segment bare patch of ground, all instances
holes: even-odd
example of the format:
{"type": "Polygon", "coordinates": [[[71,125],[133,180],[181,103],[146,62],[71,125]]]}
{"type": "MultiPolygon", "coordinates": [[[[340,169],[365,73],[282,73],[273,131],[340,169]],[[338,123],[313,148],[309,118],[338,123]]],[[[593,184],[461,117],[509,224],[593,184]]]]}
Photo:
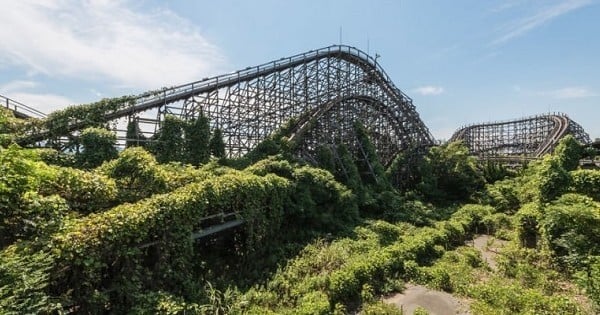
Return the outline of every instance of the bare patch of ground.
{"type": "Polygon", "coordinates": [[[417,307],[421,307],[427,310],[432,315],[466,315],[470,314],[468,304],[466,300],[457,298],[448,293],[440,291],[432,290],[420,285],[407,284],[403,293],[396,294],[384,299],[384,302],[396,305],[403,310],[404,314],[411,315],[417,307]]]}
{"type": "MultiPolygon", "coordinates": [[[[395,305],[402,309],[405,314],[412,315],[417,307],[421,307],[425,309],[432,315],[465,315],[470,314],[469,309],[469,303],[467,299],[456,297],[448,293],[429,289],[424,286],[411,284],[407,284],[406,289],[401,293],[385,298],[384,302],[395,305]]],[[[479,235],[469,243],[481,253],[482,260],[488,264],[492,270],[497,271],[497,266],[496,259],[498,255],[498,251],[506,244],[506,241],[500,240],[488,235],[479,235]]]]}
{"type": "MultiPolygon", "coordinates": [[[[457,297],[445,292],[430,289],[424,286],[412,284],[407,284],[404,292],[387,297],[383,301],[386,303],[395,305],[403,311],[403,314],[412,315],[417,308],[421,307],[427,310],[430,315],[469,315],[470,299],[457,297]]],[[[493,273],[498,272],[497,258],[502,249],[508,242],[489,235],[483,235],[479,235],[472,240],[467,242],[467,245],[476,248],[481,254],[482,260],[488,264],[493,273]]],[[[565,281],[559,281],[557,284],[562,292],[567,295],[573,297],[576,302],[582,307],[582,311],[586,314],[594,314],[594,308],[590,300],[575,287],[571,282],[565,281]]],[[[486,282],[488,278],[491,274],[489,270],[480,270],[474,271],[481,274],[479,278],[479,282],[486,282]]]]}
{"type": "Polygon", "coordinates": [[[497,271],[497,264],[496,259],[498,255],[499,250],[508,242],[506,241],[497,239],[489,235],[480,235],[473,240],[473,245],[481,254],[482,260],[488,264],[493,271],[497,271]]]}

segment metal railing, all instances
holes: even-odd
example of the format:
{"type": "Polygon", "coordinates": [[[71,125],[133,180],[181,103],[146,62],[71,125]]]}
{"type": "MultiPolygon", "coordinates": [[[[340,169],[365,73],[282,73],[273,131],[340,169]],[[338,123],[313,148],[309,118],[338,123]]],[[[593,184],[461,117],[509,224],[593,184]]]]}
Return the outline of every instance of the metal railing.
{"type": "Polygon", "coordinates": [[[0,102],[2,106],[8,109],[13,111],[17,117],[24,118],[45,118],[47,114],[45,114],[40,111],[36,109],[19,102],[7,97],[0,95],[0,102]]]}
{"type": "MultiPolygon", "coordinates": [[[[169,87],[147,92],[133,97],[113,111],[105,113],[102,118],[107,121],[129,116],[144,111],[165,106],[180,101],[184,101],[194,96],[233,86],[241,82],[245,82],[318,60],[329,58],[335,58],[344,60],[363,68],[365,73],[378,82],[387,95],[395,99],[397,103],[407,107],[406,113],[415,121],[420,120],[410,97],[397,88],[387,74],[374,58],[354,47],[339,45],[335,45],[276,60],[241,70],[177,86],[169,87]]],[[[49,130],[43,128],[21,140],[25,144],[45,139],[49,134],[49,130]]],[[[84,128],[88,125],[84,121],[70,120],[62,130],[69,132],[84,128]]],[[[428,139],[433,143],[433,137],[428,129],[422,124],[416,124],[414,128],[419,128],[419,133],[425,133],[428,139]]]]}
{"type": "Polygon", "coordinates": [[[354,47],[341,45],[334,45],[288,57],[229,73],[220,75],[181,85],[161,89],[144,93],[135,97],[133,106],[129,108],[118,111],[108,116],[109,119],[120,117],[130,114],[133,111],[143,111],[161,105],[167,104],[188,98],[193,95],[203,93],[232,85],[242,81],[248,80],[302,64],[308,61],[329,57],[333,55],[340,55],[340,57],[353,57],[354,60],[369,66],[376,70],[375,72],[380,75],[383,82],[396,93],[408,102],[412,104],[412,99],[393,84],[392,81],[384,70],[373,57],[354,47]]]}

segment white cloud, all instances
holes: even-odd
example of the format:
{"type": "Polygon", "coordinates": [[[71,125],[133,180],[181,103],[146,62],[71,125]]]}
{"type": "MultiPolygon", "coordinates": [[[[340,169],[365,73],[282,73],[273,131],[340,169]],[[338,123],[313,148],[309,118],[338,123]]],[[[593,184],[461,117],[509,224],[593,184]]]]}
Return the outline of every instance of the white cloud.
{"type": "Polygon", "coordinates": [[[102,97],[103,93],[100,92],[93,88],[89,89],[90,92],[91,93],[97,97],[99,98],[102,97]]]}
{"type": "Polygon", "coordinates": [[[491,9],[491,13],[492,12],[496,13],[508,10],[521,5],[523,4],[523,0],[511,0],[513,1],[507,0],[505,0],[501,2],[501,4],[491,9]]]}
{"type": "Polygon", "coordinates": [[[0,94],[8,94],[15,91],[18,91],[26,89],[30,89],[35,88],[38,84],[37,82],[25,80],[14,80],[16,81],[9,82],[3,85],[0,85],[0,94]]]}
{"type": "Polygon", "coordinates": [[[559,3],[536,11],[533,15],[520,19],[510,24],[503,30],[503,34],[491,42],[491,45],[498,45],[506,42],[512,39],[523,35],[530,31],[547,23],[556,18],[572,11],[586,6],[592,3],[592,0],[564,0],[559,3]]]}
{"type": "Polygon", "coordinates": [[[423,87],[419,87],[413,90],[415,93],[426,96],[427,95],[438,95],[444,92],[444,88],[443,87],[435,86],[421,86],[423,87]]]}
{"type": "Polygon", "coordinates": [[[569,99],[586,98],[590,97],[597,96],[597,94],[584,87],[567,87],[561,89],[549,91],[542,92],[541,94],[550,96],[554,98],[561,99],[569,99]]]}
{"type": "Polygon", "coordinates": [[[4,68],[8,65],[22,67],[30,74],[81,80],[108,82],[112,85],[144,89],[152,89],[189,82],[217,73],[224,63],[224,59],[217,48],[192,24],[166,9],[156,10],[152,12],[141,12],[135,2],[95,0],[82,1],[72,0],[21,0],[17,1],[4,1],[2,5],[2,25],[11,27],[0,27],[0,63],[4,68]]]}

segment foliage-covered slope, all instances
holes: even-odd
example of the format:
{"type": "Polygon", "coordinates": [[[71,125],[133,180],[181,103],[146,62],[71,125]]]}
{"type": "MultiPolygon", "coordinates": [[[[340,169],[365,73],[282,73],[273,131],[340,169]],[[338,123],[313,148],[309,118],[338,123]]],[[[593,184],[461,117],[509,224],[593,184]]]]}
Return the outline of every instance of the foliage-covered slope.
{"type": "MultiPolygon", "coordinates": [[[[102,129],[88,129],[83,150],[70,156],[50,150],[24,149],[12,144],[22,123],[0,111],[0,244],[0,313],[164,313],[337,314],[353,312],[398,314],[400,310],[380,303],[380,295],[401,291],[405,282],[415,282],[471,299],[473,314],[520,313],[567,314],[593,312],[569,286],[576,284],[595,303],[600,303],[600,196],[600,170],[577,168],[581,149],[572,138],[563,139],[555,154],[533,163],[516,174],[495,165],[480,166],[458,142],[431,149],[413,169],[401,190],[394,188],[405,157],[400,156],[387,171],[379,162],[365,128],[356,124],[357,139],[366,154],[359,156],[350,147],[319,148],[320,169],[295,160],[283,134],[268,139],[242,161],[224,160],[222,140],[217,130],[211,132],[202,118],[188,125],[174,119],[160,132],[152,146],[113,150],[114,137],[102,129]],[[497,272],[486,267],[476,250],[464,244],[479,233],[492,234],[509,242],[499,255],[497,272]],[[194,237],[230,219],[243,224],[199,240],[194,237]]],[[[64,120],[58,113],[54,120],[64,120]]]]}

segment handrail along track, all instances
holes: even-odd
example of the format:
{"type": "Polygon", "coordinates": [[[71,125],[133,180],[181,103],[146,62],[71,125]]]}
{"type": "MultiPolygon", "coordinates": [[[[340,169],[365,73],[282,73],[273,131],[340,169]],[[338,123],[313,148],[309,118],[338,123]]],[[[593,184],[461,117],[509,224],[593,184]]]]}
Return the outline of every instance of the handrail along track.
{"type": "MultiPolygon", "coordinates": [[[[419,116],[410,98],[393,84],[390,78],[373,57],[353,47],[334,45],[233,72],[177,86],[149,92],[136,96],[116,110],[104,114],[101,119],[107,122],[127,117],[140,116],[145,112],[157,109],[156,120],[145,117],[144,121],[154,123],[154,131],[158,129],[165,114],[171,114],[186,119],[193,119],[201,113],[209,117],[214,128],[222,129],[229,155],[240,156],[252,149],[259,142],[291,119],[308,112],[315,112],[321,106],[325,106],[335,99],[345,99],[326,114],[332,117],[324,118],[320,128],[327,128],[332,137],[319,139],[319,141],[332,142],[336,139],[346,141],[350,133],[343,130],[349,126],[348,122],[334,120],[360,120],[376,134],[390,135],[378,144],[385,162],[389,162],[398,151],[410,146],[429,146],[434,144],[433,137],[419,116]],[[353,100],[347,99],[347,95],[358,95],[353,100]],[[380,115],[382,105],[388,114],[380,115]],[[376,104],[368,100],[377,100],[376,104]]],[[[55,136],[47,128],[20,140],[22,144],[29,144],[55,136]]],[[[85,120],[71,120],[62,130],[70,133],[87,127],[90,123],[85,120]]],[[[308,141],[304,147],[305,151],[314,151],[315,141],[308,141]]]]}
{"type": "Polygon", "coordinates": [[[0,103],[5,107],[10,110],[14,112],[15,116],[19,118],[45,118],[47,115],[38,110],[22,103],[2,95],[0,95],[0,103]]]}
{"type": "Polygon", "coordinates": [[[461,128],[455,132],[450,141],[462,140],[473,154],[484,160],[510,161],[524,161],[539,158],[553,150],[561,138],[568,134],[572,134],[581,144],[591,144],[590,137],[579,124],[569,118],[566,114],[557,113],[533,116],[513,120],[475,124],[461,128]]]}

